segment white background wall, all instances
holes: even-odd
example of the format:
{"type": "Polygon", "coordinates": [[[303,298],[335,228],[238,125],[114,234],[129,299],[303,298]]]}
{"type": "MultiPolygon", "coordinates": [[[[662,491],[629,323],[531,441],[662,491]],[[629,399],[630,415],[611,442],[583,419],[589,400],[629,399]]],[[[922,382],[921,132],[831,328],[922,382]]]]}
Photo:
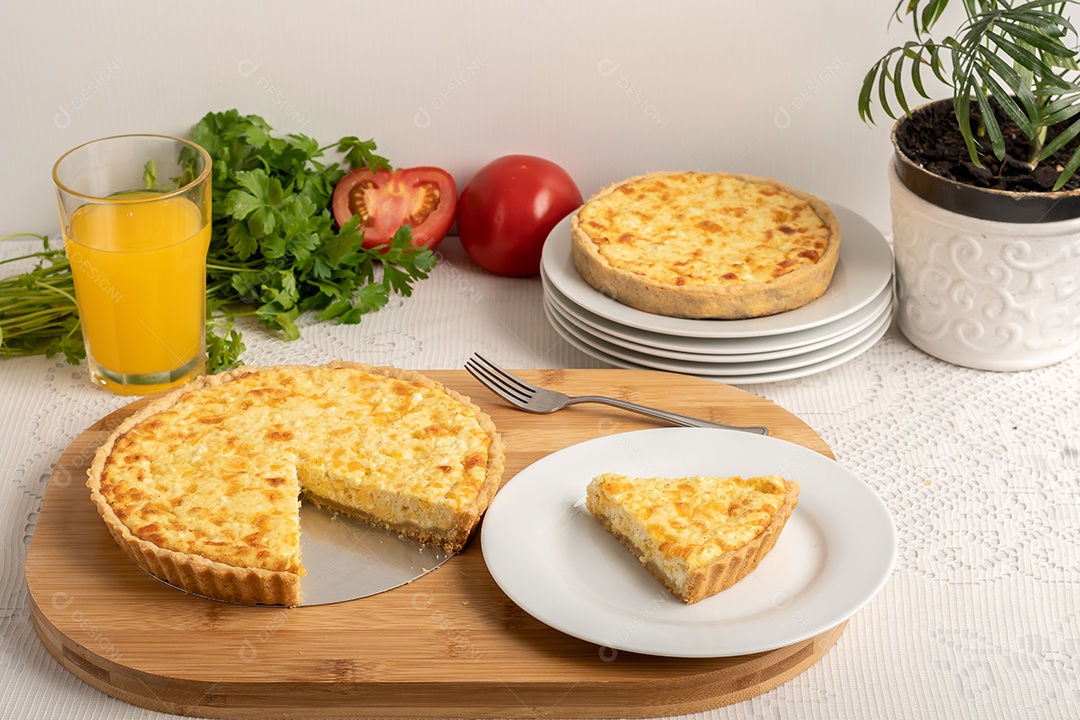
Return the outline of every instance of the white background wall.
{"type": "Polygon", "coordinates": [[[395,166],[436,165],[450,170],[462,188],[478,167],[500,155],[520,152],[548,157],[568,169],[586,196],[613,180],[655,169],[727,170],[775,177],[856,210],[887,232],[889,216],[885,176],[891,121],[883,115],[875,128],[859,121],[855,102],[863,74],[884,51],[908,38],[908,26],[888,26],[895,0],[778,0],[689,2],[536,0],[526,2],[401,0],[394,2],[206,0],[65,2],[2,0],[0,58],[0,235],[18,231],[57,232],[58,224],[50,174],[53,161],[66,150],[94,137],[129,132],[184,134],[207,112],[233,108],[262,115],[280,132],[302,132],[328,144],[346,134],[372,138],[395,166]]]}

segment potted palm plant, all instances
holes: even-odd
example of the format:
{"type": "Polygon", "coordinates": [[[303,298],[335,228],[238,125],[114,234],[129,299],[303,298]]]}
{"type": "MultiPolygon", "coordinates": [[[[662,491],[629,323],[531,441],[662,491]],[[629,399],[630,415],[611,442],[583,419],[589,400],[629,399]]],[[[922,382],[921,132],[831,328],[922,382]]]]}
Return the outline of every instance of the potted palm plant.
{"type": "Polygon", "coordinates": [[[893,18],[910,21],[916,38],[888,51],[866,74],[858,100],[860,116],[871,124],[874,104],[896,121],[892,135],[895,152],[888,168],[896,265],[899,327],[914,345],[947,362],[985,370],[1022,370],[1053,364],[1080,351],[1080,135],[1080,91],[1077,34],[1066,13],[1075,1],[962,0],[963,20],[955,33],[938,39],[933,34],[949,0],[899,0],[893,18]],[[909,97],[932,99],[926,88],[932,81],[951,91],[951,97],[910,108],[909,97]]]}

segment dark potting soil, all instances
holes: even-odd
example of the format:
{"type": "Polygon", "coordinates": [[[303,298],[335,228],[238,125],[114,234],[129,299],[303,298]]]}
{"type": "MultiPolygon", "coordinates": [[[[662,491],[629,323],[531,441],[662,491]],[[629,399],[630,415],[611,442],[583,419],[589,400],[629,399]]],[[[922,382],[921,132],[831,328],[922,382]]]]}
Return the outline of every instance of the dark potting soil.
{"type": "MultiPolygon", "coordinates": [[[[957,124],[951,100],[928,105],[918,109],[904,122],[900,123],[897,129],[896,141],[902,152],[925,169],[954,181],[978,187],[1017,192],[1051,192],[1061,170],[1080,140],[1075,140],[1053,156],[1043,161],[1032,171],[1025,161],[1027,154],[1027,137],[995,106],[996,116],[1005,136],[1006,154],[1004,160],[998,160],[991,151],[989,138],[984,138],[980,146],[986,150],[980,154],[984,167],[980,168],[972,162],[957,124]]],[[[1076,173],[1061,190],[1080,189],[1080,173],[1076,173]]],[[[1047,142],[1066,126],[1050,129],[1047,142]]]]}

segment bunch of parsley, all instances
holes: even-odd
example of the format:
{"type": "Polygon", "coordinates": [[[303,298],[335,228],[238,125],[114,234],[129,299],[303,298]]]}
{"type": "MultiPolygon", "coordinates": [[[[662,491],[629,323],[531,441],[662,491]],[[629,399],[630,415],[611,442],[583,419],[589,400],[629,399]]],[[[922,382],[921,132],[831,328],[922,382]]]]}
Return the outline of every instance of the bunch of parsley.
{"type": "Polygon", "coordinates": [[[212,321],[208,335],[210,363],[214,371],[237,364],[242,346],[232,320],[239,302],[253,307],[249,312],[291,340],[300,336],[294,321],[301,312],[317,311],[316,320],[356,324],[364,314],[386,305],[391,291],[410,296],[414,280],[426,278],[436,262],[433,252],[412,247],[409,227],[400,229],[389,244],[377,250],[363,249],[358,217],[337,228],[329,208],[334,187],[347,171],[335,163],[325,164],[320,161],[327,149],[337,148],[350,167],[389,168],[387,159],[375,153],[375,142],[345,136],[334,145],[321,148],[315,140],[299,133],[276,138],[263,118],[232,111],[207,114],[194,128],[190,137],[213,157],[212,194],[212,234],[207,266],[207,302],[212,321]]]}
{"type": "MultiPolygon", "coordinates": [[[[362,248],[362,234],[357,217],[337,228],[329,207],[334,187],[347,171],[336,162],[323,163],[324,154],[332,148],[342,154],[349,167],[390,168],[387,159],[377,154],[375,142],[348,136],[325,148],[301,133],[277,137],[263,118],[230,110],[205,115],[191,132],[190,138],[209,152],[212,159],[212,233],[207,262],[207,338],[209,370],[214,373],[238,365],[245,346],[233,320],[242,315],[254,316],[289,340],[300,337],[295,321],[302,312],[314,311],[318,320],[357,324],[364,314],[384,306],[393,292],[409,297],[414,281],[426,278],[435,265],[435,253],[412,247],[410,228],[402,227],[388,245],[374,250],[362,248]]],[[[0,351],[8,355],[64,352],[70,362],[79,362],[82,354],[69,270],[61,250],[51,249],[47,244],[34,271],[0,281],[0,298],[9,287],[25,298],[26,306],[0,307],[0,351]],[[21,310],[38,313],[49,295],[61,313],[36,323],[34,335],[13,333],[29,323],[21,310]]]]}
{"type": "Polygon", "coordinates": [[[50,356],[62,352],[71,363],[78,363],[85,354],[75,302],[73,281],[70,266],[63,248],[51,247],[48,236],[14,234],[3,237],[0,241],[24,237],[36,237],[42,241],[43,250],[1,261],[0,265],[32,260],[35,264],[34,270],[0,279],[0,357],[15,356],[45,353],[50,356]]]}

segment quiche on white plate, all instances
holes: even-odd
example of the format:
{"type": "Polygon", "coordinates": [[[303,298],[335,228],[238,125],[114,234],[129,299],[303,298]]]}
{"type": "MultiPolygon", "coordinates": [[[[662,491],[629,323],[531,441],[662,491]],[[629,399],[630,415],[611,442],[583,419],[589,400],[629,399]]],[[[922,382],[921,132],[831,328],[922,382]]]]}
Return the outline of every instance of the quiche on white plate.
{"type": "Polygon", "coordinates": [[[694,603],[727,589],[750,573],[772,549],[798,502],[799,482],[774,475],[753,477],[636,477],[607,473],[595,477],[587,486],[586,507],[601,524],[638,558],[642,565],[673,594],[687,603],[694,603]]]}
{"type": "Polygon", "coordinates": [[[666,316],[699,319],[740,319],[767,316],[801,307],[821,296],[830,284],[838,260],[841,235],[840,224],[827,204],[815,196],[772,179],[726,173],[656,172],[612,184],[595,194],[571,218],[571,258],[579,274],[594,289],[634,309],[666,316]]]}

